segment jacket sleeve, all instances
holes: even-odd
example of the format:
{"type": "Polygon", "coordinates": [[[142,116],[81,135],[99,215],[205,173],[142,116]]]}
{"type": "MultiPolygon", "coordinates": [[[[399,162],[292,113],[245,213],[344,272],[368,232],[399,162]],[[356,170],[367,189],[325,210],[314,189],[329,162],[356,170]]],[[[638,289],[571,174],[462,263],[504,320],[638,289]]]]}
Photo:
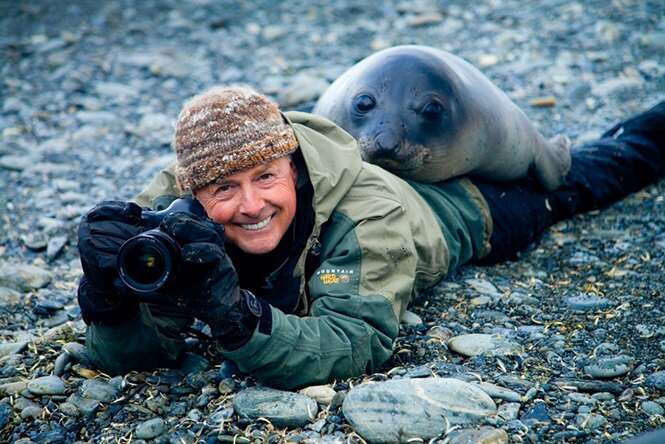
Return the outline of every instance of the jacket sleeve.
{"type": "Polygon", "coordinates": [[[312,302],[308,316],[302,317],[286,314],[272,306],[272,325],[269,331],[261,332],[261,323],[248,343],[236,350],[223,352],[226,357],[236,362],[241,370],[252,374],[269,385],[285,388],[294,388],[376,371],[392,354],[393,342],[399,332],[399,317],[413,292],[416,262],[414,247],[405,234],[403,209],[397,208],[379,218],[366,219],[357,224],[336,212],[326,233],[322,238],[321,264],[310,278],[307,287],[312,302]]]}

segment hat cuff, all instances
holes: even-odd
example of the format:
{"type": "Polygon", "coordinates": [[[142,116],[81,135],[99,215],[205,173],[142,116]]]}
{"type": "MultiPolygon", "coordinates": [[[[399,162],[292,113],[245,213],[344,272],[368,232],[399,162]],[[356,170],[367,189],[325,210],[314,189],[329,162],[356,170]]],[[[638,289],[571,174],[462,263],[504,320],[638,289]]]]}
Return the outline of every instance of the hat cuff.
{"type": "Polygon", "coordinates": [[[296,151],[298,143],[294,136],[289,142],[278,145],[268,144],[259,149],[252,145],[247,145],[233,152],[202,159],[185,166],[176,165],[175,172],[177,182],[183,190],[197,190],[224,177],[241,171],[250,169],[254,167],[288,155],[296,151]]]}

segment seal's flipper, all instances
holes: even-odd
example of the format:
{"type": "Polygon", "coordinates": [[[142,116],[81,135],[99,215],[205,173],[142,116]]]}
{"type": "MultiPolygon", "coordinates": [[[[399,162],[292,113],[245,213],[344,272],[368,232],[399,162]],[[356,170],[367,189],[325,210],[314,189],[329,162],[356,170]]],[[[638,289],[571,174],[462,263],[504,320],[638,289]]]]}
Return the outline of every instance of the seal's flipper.
{"type": "Polygon", "coordinates": [[[562,185],[569,170],[571,165],[571,158],[570,149],[572,144],[569,138],[564,135],[558,135],[545,142],[537,153],[534,160],[535,174],[541,185],[548,191],[553,191],[562,185]]]}

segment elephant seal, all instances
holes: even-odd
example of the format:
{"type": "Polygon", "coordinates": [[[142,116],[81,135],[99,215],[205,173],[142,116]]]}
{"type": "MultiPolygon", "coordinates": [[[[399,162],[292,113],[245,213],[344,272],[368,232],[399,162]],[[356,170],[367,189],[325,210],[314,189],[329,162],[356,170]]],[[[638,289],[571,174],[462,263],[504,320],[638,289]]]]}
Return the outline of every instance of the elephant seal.
{"type": "Polygon", "coordinates": [[[496,181],[504,181],[526,176],[531,169],[545,189],[554,190],[562,183],[570,167],[570,140],[562,135],[547,141],[534,127],[522,111],[478,70],[463,59],[444,51],[424,46],[398,46],[383,50],[364,59],[342,74],[324,93],[315,105],[313,112],[332,120],[358,140],[363,159],[381,166],[402,177],[425,182],[437,182],[465,174],[496,181]]]}

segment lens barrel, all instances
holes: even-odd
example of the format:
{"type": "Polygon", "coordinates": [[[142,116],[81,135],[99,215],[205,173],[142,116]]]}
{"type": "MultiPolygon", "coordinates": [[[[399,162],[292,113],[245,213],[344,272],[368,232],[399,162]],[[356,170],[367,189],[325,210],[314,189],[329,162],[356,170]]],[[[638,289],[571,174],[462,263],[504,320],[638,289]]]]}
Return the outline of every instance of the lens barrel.
{"type": "Polygon", "coordinates": [[[180,249],[176,242],[167,234],[156,228],[142,233],[129,239],[121,246],[118,256],[118,266],[119,276],[127,287],[138,293],[152,293],[158,291],[172,281],[177,273],[177,269],[180,262],[180,249]]]}

